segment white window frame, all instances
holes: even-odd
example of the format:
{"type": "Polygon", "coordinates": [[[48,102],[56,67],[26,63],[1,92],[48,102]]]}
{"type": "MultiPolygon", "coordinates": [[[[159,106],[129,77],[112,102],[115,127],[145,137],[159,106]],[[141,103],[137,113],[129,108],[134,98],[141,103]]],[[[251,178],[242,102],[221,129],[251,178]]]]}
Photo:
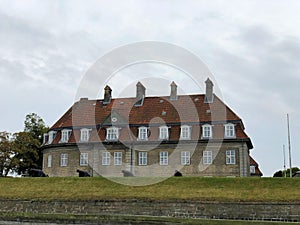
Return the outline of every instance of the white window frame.
{"type": "Polygon", "coordinates": [[[66,153],[62,153],[60,159],[60,166],[62,167],[66,167],[68,164],[68,154],[66,153]]]}
{"type": "Polygon", "coordinates": [[[162,140],[168,140],[169,138],[169,128],[166,126],[160,126],[159,129],[159,139],[162,140]]]}
{"type": "Polygon", "coordinates": [[[228,165],[232,165],[236,164],[236,151],[234,150],[226,150],[226,164],[228,165]]]}
{"type": "Polygon", "coordinates": [[[50,168],[52,167],[52,155],[48,155],[47,160],[47,167],[50,168]]]}
{"type": "Polygon", "coordinates": [[[44,133],[43,136],[43,142],[44,144],[48,144],[49,134],[48,133],[44,133]]]}
{"type": "Polygon", "coordinates": [[[227,138],[236,138],[235,125],[230,123],[229,124],[225,124],[224,127],[224,137],[227,138]]]}
{"type": "Polygon", "coordinates": [[[122,152],[114,152],[114,165],[122,165],[122,152]]]}
{"type": "Polygon", "coordinates": [[[190,151],[182,151],[181,154],[181,165],[190,165],[190,151]]]}
{"type": "Polygon", "coordinates": [[[204,139],[208,139],[212,138],[212,125],[208,124],[206,124],[202,126],[202,138],[204,139]]]}
{"type": "Polygon", "coordinates": [[[255,174],[256,173],[255,168],[256,170],[256,166],[254,165],[250,165],[250,174],[255,174]]]}
{"type": "Polygon", "coordinates": [[[102,165],[107,165],[105,166],[110,165],[110,159],[111,155],[110,152],[102,152],[102,165]]]}
{"type": "Polygon", "coordinates": [[[144,127],[139,127],[138,130],[138,140],[140,140],[144,141],[148,140],[148,128],[143,126],[144,127]]]}
{"type": "Polygon", "coordinates": [[[144,165],[142,166],[147,165],[147,152],[139,152],[138,159],[138,161],[139,165],[144,165]]]}
{"type": "Polygon", "coordinates": [[[168,165],[168,152],[167,151],[163,151],[159,153],[160,165],[168,165]]]}
{"type": "Polygon", "coordinates": [[[83,128],[81,129],[80,130],[80,142],[88,142],[90,137],[90,133],[91,129],[83,128]]]}
{"type": "Polygon", "coordinates": [[[114,127],[109,127],[108,129],[107,127],[106,140],[109,141],[117,141],[119,138],[119,132],[120,128],[114,127]]]}
{"type": "Polygon", "coordinates": [[[55,131],[50,131],[48,134],[48,144],[52,144],[52,143],[54,140],[57,132],[55,131]]]}
{"type": "Polygon", "coordinates": [[[212,151],[203,151],[203,164],[206,165],[212,164],[212,151]]]}
{"type": "Polygon", "coordinates": [[[183,140],[189,140],[191,139],[191,135],[192,127],[187,125],[183,125],[181,126],[180,139],[183,140]]]}
{"type": "Polygon", "coordinates": [[[63,129],[61,132],[61,138],[60,143],[66,143],[68,142],[72,132],[72,130],[68,129],[63,129]]]}
{"type": "Polygon", "coordinates": [[[80,153],[80,166],[88,166],[88,153],[80,153]]]}

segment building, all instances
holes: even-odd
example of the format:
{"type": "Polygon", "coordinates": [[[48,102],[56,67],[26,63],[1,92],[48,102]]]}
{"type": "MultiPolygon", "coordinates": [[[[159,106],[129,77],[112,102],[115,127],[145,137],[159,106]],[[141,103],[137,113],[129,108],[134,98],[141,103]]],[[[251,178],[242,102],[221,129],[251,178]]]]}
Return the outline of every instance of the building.
{"type": "Polygon", "coordinates": [[[136,176],[171,176],[177,169],[185,176],[231,176],[246,177],[255,174],[250,173],[250,164],[253,160],[250,156],[250,151],[253,147],[251,140],[245,132],[245,128],[241,119],[223,102],[214,94],[212,80],[206,79],[206,93],[193,95],[177,95],[177,84],[172,81],[170,96],[152,97],[146,97],[146,89],[139,81],[136,86],[136,97],[128,98],[112,98],[112,89],[106,85],[103,99],[93,100],[82,98],[71,107],[49,130],[44,136],[43,153],[43,171],[50,176],[78,176],[77,170],[87,171],[93,176],[110,176],[114,177],[123,176],[126,172],[136,176]]]}

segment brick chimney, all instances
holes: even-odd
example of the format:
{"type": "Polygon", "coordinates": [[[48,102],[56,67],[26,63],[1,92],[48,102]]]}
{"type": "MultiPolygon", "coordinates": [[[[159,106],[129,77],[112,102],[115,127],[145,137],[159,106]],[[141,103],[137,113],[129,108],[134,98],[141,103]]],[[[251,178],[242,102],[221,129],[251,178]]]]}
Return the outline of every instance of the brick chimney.
{"type": "Polygon", "coordinates": [[[177,98],[177,86],[174,81],[173,81],[170,86],[171,86],[171,89],[170,100],[177,100],[178,96],[177,98]]]}
{"type": "Polygon", "coordinates": [[[106,86],[104,89],[104,97],[103,104],[109,104],[111,100],[112,89],[107,85],[106,86]]]}
{"type": "Polygon", "coordinates": [[[206,92],[204,102],[207,103],[212,103],[213,101],[214,96],[213,91],[213,86],[214,86],[212,81],[208,78],[207,79],[205,82],[206,84],[206,92]]]}
{"type": "Polygon", "coordinates": [[[145,96],[145,92],[146,88],[143,86],[141,82],[138,82],[136,85],[136,101],[135,106],[139,106],[143,105],[144,98],[145,96]]]}

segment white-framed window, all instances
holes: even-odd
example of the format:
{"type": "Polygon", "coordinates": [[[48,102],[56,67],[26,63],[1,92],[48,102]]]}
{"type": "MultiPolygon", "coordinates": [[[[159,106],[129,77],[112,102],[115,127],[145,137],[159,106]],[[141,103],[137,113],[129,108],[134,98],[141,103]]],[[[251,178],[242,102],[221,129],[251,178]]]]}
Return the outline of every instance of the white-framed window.
{"type": "Polygon", "coordinates": [[[182,151],[181,154],[181,165],[190,165],[190,151],[182,151]]]}
{"type": "Polygon", "coordinates": [[[52,155],[48,155],[47,160],[47,167],[50,167],[48,168],[52,167],[52,155]]]}
{"type": "Polygon", "coordinates": [[[236,136],[235,132],[235,128],[234,124],[225,124],[224,127],[225,131],[224,132],[224,137],[227,138],[235,138],[236,136]]]}
{"type": "Polygon", "coordinates": [[[160,165],[168,165],[168,152],[164,151],[165,152],[160,152],[160,156],[159,154],[160,158],[160,165]]]}
{"type": "Polygon", "coordinates": [[[212,164],[212,151],[203,151],[203,164],[212,164]]]}
{"type": "Polygon", "coordinates": [[[203,139],[207,139],[212,138],[212,125],[206,124],[207,125],[203,125],[202,128],[202,137],[203,139]]]}
{"type": "Polygon", "coordinates": [[[226,150],[226,164],[236,164],[236,159],[235,150],[226,150]]]}
{"type": "Polygon", "coordinates": [[[181,126],[180,139],[185,140],[190,140],[191,138],[191,126],[185,125],[183,125],[181,126]]]}
{"type": "Polygon", "coordinates": [[[119,138],[119,128],[115,127],[111,127],[107,128],[106,140],[111,141],[117,141],[119,138]]]}
{"type": "Polygon", "coordinates": [[[72,132],[73,131],[69,129],[65,129],[61,131],[61,138],[60,142],[63,143],[64,143],[68,142],[72,132]]]}
{"type": "Polygon", "coordinates": [[[182,152],[181,153],[181,165],[190,165],[191,161],[191,153],[188,151],[184,151],[182,152]]]}
{"type": "Polygon", "coordinates": [[[43,142],[44,144],[48,143],[48,139],[49,135],[48,133],[44,133],[43,136],[43,142]]]}
{"type": "Polygon", "coordinates": [[[139,127],[138,130],[138,140],[148,140],[148,128],[146,127],[139,127]]]}
{"type": "Polygon", "coordinates": [[[48,144],[51,144],[55,138],[57,132],[55,131],[50,131],[48,134],[48,144]]]}
{"type": "Polygon", "coordinates": [[[122,152],[114,152],[114,165],[122,165],[122,152]]]}
{"type": "Polygon", "coordinates": [[[81,153],[80,156],[80,166],[87,166],[88,164],[88,153],[81,153]]]}
{"type": "Polygon", "coordinates": [[[90,133],[91,129],[83,128],[79,131],[82,131],[79,133],[81,133],[80,137],[80,141],[83,142],[88,142],[90,137],[90,133]]]}
{"type": "Polygon", "coordinates": [[[139,152],[138,159],[139,166],[140,165],[147,165],[147,152],[139,152]]]}
{"type": "Polygon", "coordinates": [[[64,154],[66,153],[62,154],[61,155],[60,166],[64,167],[67,166],[68,162],[68,154],[64,154]]]}
{"type": "Polygon", "coordinates": [[[250,174],[255,174],[255,166],[254,165],[250,165],[250,174]]]}
{"type": "Polygon", "coordinates": [[[111,156],[109,152],[103,152],[102,155],[102,165],[110,165],[110,156],[111,156]]]}
{"type": "Polygon", "coordinates": [[[169,134],[168,130],[169,131],[167,126],[160,126],[159,129],[159,139],[162,140],[168,140],[169,138],[169,134]]]}

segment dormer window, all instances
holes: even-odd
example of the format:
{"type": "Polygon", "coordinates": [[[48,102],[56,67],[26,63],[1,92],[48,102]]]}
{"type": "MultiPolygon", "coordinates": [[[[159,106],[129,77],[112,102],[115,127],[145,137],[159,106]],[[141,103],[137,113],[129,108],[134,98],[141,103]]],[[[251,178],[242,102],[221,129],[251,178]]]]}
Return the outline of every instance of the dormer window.
{"type": "Polygon", "coordinates": [[[48,134],[48,144],[52,144],[53,140],[54,140],[56,135],[56,131],[50,131],[48,134]]]}
{"type": "Polygon", "coordinates": [[[162,140],[167,140],[169,139],[169,135],[168,128],[167,126],[162,126],[160,127],[159,128],[159,139],[162,140]]]}
{"type": "Polygon", "coordinates": [[[185,140],[190,140],[191,138],[191,126],[186,125],[182,125],[181,128],[180,139],[185,140]]]}
{"type": "Polygon", "coordinates": [[[212,138],[212,125],[206,124],[207,125],[203,125],[202,128],[202,138],[204,139],[208,139],[212,138]]]}
{"type": "Polygon", "coordinates": [[[119,137],[119,128],[115,127],[111,127],[107,128],[106,140],[111,141],[117,141],[119,137]]]}
{"type": "Polygon", "coordinates": [[[87,142],[89,141],[90,133],[91,129],[84,128],[80,130],[81,132],[80,138],[80,142],[87,142]]]}
{"type": "Polygon", "coordinates": [[[236,136],[235,132],[235,128],[234,124],[229,124],[231,123],[224,125],[225,132],[224,133],[224,137],[227,138],[235,138],[236,136]]]}
{"type": "Polygon", "coordinates": [[[139,127],[138,130],[138,140],[148,140],[148,128],[146,127],[139,127]]]}
{"type": "Polygon", "coordinates": [[[61,138],[60,143],[66,143],[68,142],[72,132],[73,131],[69,129],[65,129],[61,131],[61,138]]]}

